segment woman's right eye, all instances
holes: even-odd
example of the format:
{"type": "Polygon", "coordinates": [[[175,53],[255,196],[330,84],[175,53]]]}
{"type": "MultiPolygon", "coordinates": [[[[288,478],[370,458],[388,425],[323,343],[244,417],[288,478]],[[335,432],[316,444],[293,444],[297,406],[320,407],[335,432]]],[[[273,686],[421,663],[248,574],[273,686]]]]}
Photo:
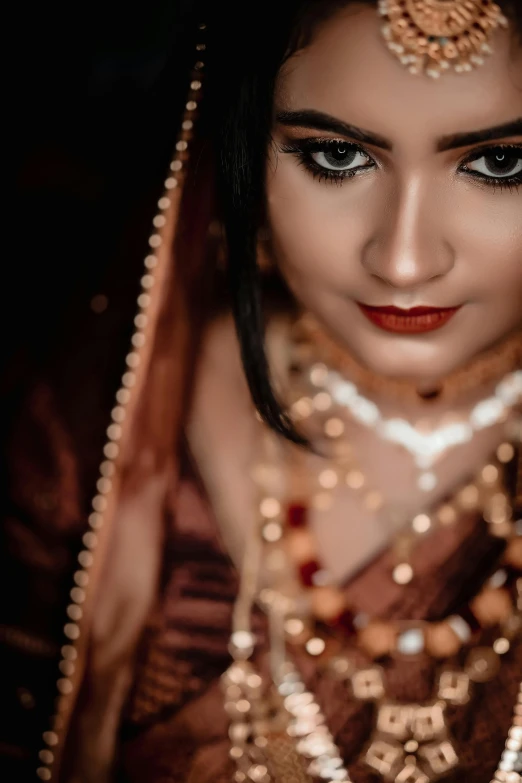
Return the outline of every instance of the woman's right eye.
{"type": "Polygon", "coordinates": [[[350,170],[373,166],[373,160],[362,150],[356,146],[345,142],[334,142],[322,150],[310,153],[310,156],[315,163],[325,169],[335,171],[350,171],[350,170]]]}

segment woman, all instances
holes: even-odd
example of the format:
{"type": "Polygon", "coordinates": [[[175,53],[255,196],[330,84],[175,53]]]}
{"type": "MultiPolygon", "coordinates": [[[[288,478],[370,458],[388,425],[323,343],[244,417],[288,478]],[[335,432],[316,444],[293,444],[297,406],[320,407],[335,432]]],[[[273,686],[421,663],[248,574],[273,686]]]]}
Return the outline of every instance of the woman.
{"type": "Polygon", "coordinates": [[[115,407],[64,628],[57,712],[40,754],[38,774],[42,780],[207,781],[357,781],[507,783],[521,780],[521,551],[519,466],[522,328],[522,60],[520,11],[513,2],[381,2],[339,2],[292,2],[277,10],[264,6],[251,37],[240,15],[209,31],[208,57],[202,27],[182,131],[151,236],[130,353],[115,407]],[[223,268],[231,284],[233,318],[218,293],[223,268]],[[199,130],[195,123],[204,71],[209,71],[199,130]],[[193,384],[189,372],[195,350],[201,351],[193,384]]]}

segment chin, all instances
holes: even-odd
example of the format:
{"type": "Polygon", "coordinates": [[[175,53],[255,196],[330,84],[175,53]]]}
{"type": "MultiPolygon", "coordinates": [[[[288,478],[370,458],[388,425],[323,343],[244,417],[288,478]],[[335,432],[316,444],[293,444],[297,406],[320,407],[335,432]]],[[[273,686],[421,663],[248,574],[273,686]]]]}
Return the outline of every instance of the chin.
{"type": "Polygon", "coordinates": [[[421,386],[428,386],[445,378],[468,364],[480,350],[469,350],[463,341],[447,335],[444,339],[441,334],[410,336],[400,336],[396,334],[382,334],[369,333],[364,329],[366,333],[358,335],[359,339],[354,339],[354,333],[345,336],[344,341],[348,349],[361,364],[374,373],[390,379],[410,381],[421,386]]]}

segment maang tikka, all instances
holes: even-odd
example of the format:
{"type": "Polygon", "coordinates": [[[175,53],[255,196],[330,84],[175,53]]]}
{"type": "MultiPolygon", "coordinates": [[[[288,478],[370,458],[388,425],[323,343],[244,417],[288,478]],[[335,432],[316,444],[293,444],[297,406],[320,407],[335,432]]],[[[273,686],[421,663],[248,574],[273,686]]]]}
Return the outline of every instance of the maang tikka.
{"type": "Polygon", "coordinates": [[[508,28],[508,21],[497,4],[491,0],[379,0],[379,13],[384,19],[382,33],[391,52],[414,74],[424,74],[437,79],[443,72],[451,69],[458,73],[467,72],[482,64],[485,56],[492,53],[491,39],[497,28],[508,28]]]}

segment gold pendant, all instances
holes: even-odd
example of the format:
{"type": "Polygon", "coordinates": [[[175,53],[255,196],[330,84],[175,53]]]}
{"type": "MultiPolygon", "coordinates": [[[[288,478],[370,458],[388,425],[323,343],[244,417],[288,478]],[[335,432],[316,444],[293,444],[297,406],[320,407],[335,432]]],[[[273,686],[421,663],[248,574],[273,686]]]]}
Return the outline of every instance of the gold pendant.
{"type": "Polygon", "coordinates": [[[451,69],[459,73],[470,71],[484,62],[484,57],[492,53],[491,42],[492,35],[499,27],[508,28],[508,21],[497,4],[492,0],[379,0],[379,13],[385,20],[382,33],[391,52],[414,74],[423,73],[436,79],[445,71],[451,69]]]}
{"type": "Polygon", "coordinates": [[[371,743],[365,754],[366,763],[391,783],[431,783],[458,765],[458,756],[449,736],[445,719],[445,702],[438,700],[426,705],[383,702],[378,708],[376,730],[371,743]]]}

